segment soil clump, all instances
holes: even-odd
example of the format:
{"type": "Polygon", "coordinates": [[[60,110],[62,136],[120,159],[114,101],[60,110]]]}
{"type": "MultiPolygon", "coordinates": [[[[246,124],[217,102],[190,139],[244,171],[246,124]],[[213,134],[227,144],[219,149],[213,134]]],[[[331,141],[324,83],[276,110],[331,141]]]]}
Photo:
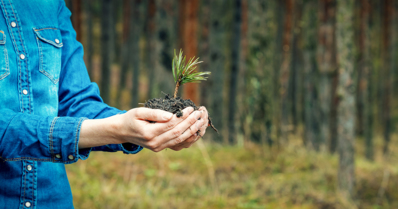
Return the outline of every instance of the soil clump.
{"type": "MultiPolygon", "coordinates": [[[[183,99],[179,97],[174,98],[169,96],[169,94],[165,94],[165,98],[155,98],[148,100],[145,104],[144,102],[144,107],[150,108],[153,109],[159,109],[170,112],[174,114],[178,117],[182,117],[184,115],[183,114],[182,110],[190,106],[194,108],[194,110],[198,110],[199,108],[190,99],[183,99]]],[[[208,120],[209,126],[211,126],[218,134],[218,131],[213,125],[209,115],[208,120]]],[[[199,134],[200,130],[199,132],[198,130],[198,136],[199,134]]]]}

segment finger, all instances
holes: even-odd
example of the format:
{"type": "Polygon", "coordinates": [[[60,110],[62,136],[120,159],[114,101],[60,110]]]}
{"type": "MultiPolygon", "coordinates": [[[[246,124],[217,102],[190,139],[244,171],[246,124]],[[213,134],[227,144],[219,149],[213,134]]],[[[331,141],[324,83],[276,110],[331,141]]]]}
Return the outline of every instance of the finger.
{"type": "Polygon", "coordinates": [[[207,109],[203,106],[199,108],[199,110],[203,111],[203,117],[204,121],[208,124],[208,119],[209,117],[207,109]]]}
{"type": "Polygon", "coordinates": [[[183,110],[182,109],[183,114],[184,115],[178,118],[176,115],[173,115],[172,119],[170,121],[166,122],[154,123],[150,124],[152,131],[154,131],[154,134],[159,135],[174,128],[180,123],[189,117],[194,110],[192,107],[188,107],[183,110]]]}
{"type": "Polygon", "coordinates": [[[169,148],[175,151],[178,151],[184,148],[188,148],[192,146],[200,137],[196,135],[193,135],[188,138],[188,139],[183,142],[185,143],[181,143],[171,147],[169,148]]]}
{"type": "Polygon", "coordinates": [[[202,114],[204,115],[203,117],[204,121],[204,125],[198,130],[200,130],[199,135],[203,136],[205,133],[209,123],[209,119],[207,109],[203,106],[198,109],[205,112],[202,114]]]}
{"type": "Polygon", "coordinates": [[[142,120],[152,121],[159,122],[166,122],[172,119],[173,114],[169,112],[157,109],[153,109],[142,107],[140,108],[136,108],[135,111],[135,117],[142,120]]]}
{"type": "Polygon", "coordinates": [[[186,146],[191,143],[193,139],[186,141],[186,140],[190,139],[191,136],[195,136],[198,131],[203,125],[203,120],[199,120],[195,119],[201,114],[197,114],[193,113],[190,117],[192,117],[187,119],[172,130],[166,133],[162,137],[165,141],[163,146],[166,148],[169,147],[173,147],[179,145],[183,147],[186,146]],[[186,124],[191,124],[191,122],[187,120],[192,120],[192,118],[196,121],[196,122],[186,128],[186,124]],[[193,116],[192,115],[197,115],[197,116],[193,116]]]}

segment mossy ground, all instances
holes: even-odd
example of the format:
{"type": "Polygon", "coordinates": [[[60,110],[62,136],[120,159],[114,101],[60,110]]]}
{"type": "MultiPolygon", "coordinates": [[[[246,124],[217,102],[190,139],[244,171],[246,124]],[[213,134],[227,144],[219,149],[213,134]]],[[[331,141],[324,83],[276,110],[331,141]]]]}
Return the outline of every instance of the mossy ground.
{"type": "Polygon", "coordinates": [[[357,139],[356,170],[357,183],[356,188],[357,197],[355,202],[349,202],[339,196],[336,190],[336,178],[338,162],[338,157],[324,152],[312,152],[302,147],[299,139],[290,141],[288,145],[278,150],[251,143],[245,143],[244,147],[224,146],[206,143],[206,139],[191,147],[178,152],[167,150],[157,153],[145,150],[136,155],[125,155],[121,153],[92,153],[90,159],[66,166],[73,193],[75,207],[80,209],[89,208],[237,208],[314,208],[318,209],[341,208],[398,208],[398,146],[394,145],[390,146],[391,154],[388,160],[384,160],[381,151],[381,138],[376,141],[377,154],[375,162],[369,162],[364,158],[362,140],[357,139]],[[379,198],[379,192],[385,170],[390,173],[384,195],[379,198]]]}

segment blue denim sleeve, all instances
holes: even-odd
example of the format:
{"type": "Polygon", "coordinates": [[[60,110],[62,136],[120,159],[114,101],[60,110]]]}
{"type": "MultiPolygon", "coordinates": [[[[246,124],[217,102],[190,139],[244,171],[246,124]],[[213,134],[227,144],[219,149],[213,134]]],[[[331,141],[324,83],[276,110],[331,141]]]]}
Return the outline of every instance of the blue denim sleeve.
{"type": "MultiPolygon", "coordinates": [[[[60,79],[59,84],[59,116],[84,117],[91,119],[97,119],[104,118],[123,113],[123,111],[117,109],[109,106],[103,102],[100,96],[98,86],[94,83],[91,82],[83,59],[83,47],[76,39],[76,33],[71,23],[70,19],[71,13],[65,5],[65,1],[61,0],[61,5],[58,15],[59,28],[61,32],[64,45],[62,49],[62,62],[60,79]]],[[[95,151],[122,151],[127,154],[134,154],[139,152],[143,147],[131,144],[119,144],[117,145],[110,145],[92,148],[95,151]]]]}
{"type": "Polygon", "coordinates": [[[78,146],[81,123],[86,118],[62,117],[52,117],[33,115],[22,113],[17,113],[8,109],[2,109],[0,112],[0,123],[3,124],[0,128],[0,158],[5,161],[31,160],[47,162],[70,163],[76,162],[79,159],[87,159],[89,150],[85,149],[78,150],[78,146]]]}

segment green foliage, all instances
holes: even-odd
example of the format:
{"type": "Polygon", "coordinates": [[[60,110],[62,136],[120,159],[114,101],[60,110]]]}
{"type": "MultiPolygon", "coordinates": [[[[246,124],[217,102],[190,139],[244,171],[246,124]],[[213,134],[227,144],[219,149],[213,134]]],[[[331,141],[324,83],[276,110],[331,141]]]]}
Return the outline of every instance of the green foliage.
{"type": "MultiPolygon", "coordinates": [[[[212,166],[208,164],[198,146],[194,145],[190,148],[178,152],[166,151],[155,153],[145,149],[137,155],[126,156],[122,153],[109,153],[93,152],[88,160],[66,166],[73,193],[73,200],[76,208],[199,208],[274,208],[283,209],[358,208],[370,209],[377,208],[398,208],[398,167],[396,163],[398,161],[397,146],[392,146],[390,161],[383,161],[381,152],[376,153],[376,162],[369,162],[363,157],[364,143],[358,143],[356,149],[358,150],[356,165],[357,181],[356,192],[358,199],[354,208],[338,196],[336,189],[336,172],[338,165],[338,157],[322,152],[309,151],[300,144],[301,140],[297,136],[290,143],[279,150],[269,148],[256,144],[245,143],[245,147],[233,147],[213,145],[206,143],[212,166]],[[390,175],[384,196],[379,199],[378,194],[383,178],[385,169],[389,170],[390,175]],[[212,182],[210,172],[214,172],[215,178],[215,186],[212,182]]],[[[374,144],[379,150],[383,144],[380,136],[374,144]]]]}
{"type": "Polygon", "coordinates": [[[174,52],[174,58],[172,64],[172,69],[174,80],[176,84],[181,85],[187,83],[199,83],[203,80],[207,80],[207,77],[203,77],[208,74],[209,76],[210,72],[195,72],[196,69],[198,64],[203,62],[198,60],[200,59],[198,58],[193,57],[189,59],[188,63],[186,63],[186,56],[183,56],[183,52],[181,49],[177,57],[177,55],[175,51],[174,52]]]}

